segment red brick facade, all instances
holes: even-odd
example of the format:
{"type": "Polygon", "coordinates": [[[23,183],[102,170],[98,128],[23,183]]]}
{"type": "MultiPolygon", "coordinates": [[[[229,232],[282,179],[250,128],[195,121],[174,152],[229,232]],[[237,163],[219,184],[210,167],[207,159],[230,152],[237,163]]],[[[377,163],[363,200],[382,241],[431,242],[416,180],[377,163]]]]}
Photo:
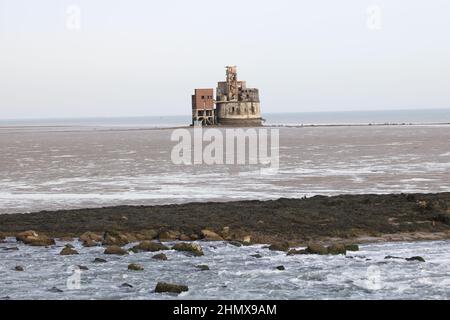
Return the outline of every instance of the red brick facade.
{"type": "Polygon", "coordinates": [[[214,109],[214,89],[195,89],[195,93],[192,97],[192,107],[193,109],[202,110],[210,110],[214,109]]]}

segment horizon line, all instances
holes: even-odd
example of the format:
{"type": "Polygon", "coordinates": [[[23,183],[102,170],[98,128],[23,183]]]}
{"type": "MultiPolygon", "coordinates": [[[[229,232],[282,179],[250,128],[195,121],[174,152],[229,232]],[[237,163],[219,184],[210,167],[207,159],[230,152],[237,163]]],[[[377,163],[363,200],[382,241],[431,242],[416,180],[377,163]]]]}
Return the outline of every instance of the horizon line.
{"type": "MultiPolygon", "coordinates": [[[[144,118],[172,117],[190,117],[190,114],[178,114],[174,115],[132,115],[102,116],[78,116],[72,117],[68,116],[44,117],[16,118],[0,118],[0,122],[9,121],[22,121],[45,120],[72,120],[95,119],[120,119],[127,118],[131,119],[144,118]]],[[[267,115],[290,114],[297,114],[307,113],[311,114],[328,113],[339,113],[362,112],[384,112],[407,111],[433,111],[450,110],[450,105],[449,107],[439,108],[411,108],[389,109],[380,109],[358,110],[351,109],[345,110],[329,110],[307,111],[283,112],[269,112],[263,114],[267,115]]]]}

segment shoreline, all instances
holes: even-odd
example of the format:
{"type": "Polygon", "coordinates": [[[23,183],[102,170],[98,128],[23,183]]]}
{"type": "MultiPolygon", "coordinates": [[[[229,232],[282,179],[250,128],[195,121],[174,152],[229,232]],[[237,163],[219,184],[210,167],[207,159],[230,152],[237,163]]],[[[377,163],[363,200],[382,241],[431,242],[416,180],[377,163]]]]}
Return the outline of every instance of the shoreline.
{"type": "Polygon", "coordinates": [[[18,233],[31,230],[52,238],[77,238],[87,232],[102,234],[109,232],[125,234],[130,240],[148,240],[163,239],[189,241],[205,238],[203,231],[208,230],[227,241],[243,241],[248,238],[252,244],[267,244],[286,241],[292,246],[306,245],[310,242],[328,243],[362,243],[412,241],[443,240],[450,239],[450,192],[434,194],[405,194],[318,196],[301,199],[285,199],[261,201],[212,202],[154,206],[123,206],[85,209],[50,211],[23,214],[21,213],[0,215],[0,239],[6,237],[15,237],[18,233]]]}

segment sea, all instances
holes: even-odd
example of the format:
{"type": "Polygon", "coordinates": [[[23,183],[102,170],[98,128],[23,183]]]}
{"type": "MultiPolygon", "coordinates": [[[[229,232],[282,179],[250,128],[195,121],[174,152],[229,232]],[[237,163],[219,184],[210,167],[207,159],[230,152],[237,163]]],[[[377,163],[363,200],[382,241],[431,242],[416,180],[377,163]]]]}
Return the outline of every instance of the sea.
{"type": "MultiPolygon", "coordinates": [[[[174,131],[189,124],[189,116],[125,118],[0,120],[0,214],[25,213],[38,211],[121,205],[154,205],[191,202],[276,199],[281,197],[298,198],[318,195],[450,192],[450,114],[450,110],[412,110],[394,111],[270,114],[264,115],[266,128],[279,131],[279,166],[277,171],[270,171],[258,164],[236,166],[203,164],[193,165],[174,163],[171,154],[176,143],[171,138],[174,131]]],[[[59,242],[49,249],[24,246],[9,238],[5,243],[0,243],[0,299],[308,299],[450,299],[450,241],[362,244],[361,251],[343,256],[300,256],[288,257],[282,253],[272,252],[261,246],[235,247],[225,243],[201,243],[206,255],[201,258],[188,257],[175,251],[168,251],[169,261],[157,261],[143,254],[124,257],[108,257],[106,264],[93,264],[94,257],[103,257],[102,248],[82,248],[78,242],[72,243],[81,253],[76,256],[62,257],[57,254],[67,242],[59,242]],[[189,285],[189,291],[178,296],[160,295],[152,292],[158,280],[189,285]],[[141,273],[128,272],[126,266],[133,262],[144,264],[145,271],[141,273]],[[407,261],[403,258],[422,256],[427,262],[407,261]],[[209,264],[210,271],[198,271],[197,264],[209,264]],[[25,272],[11,271],[17,265],[24,266],[25,272]],[[79,271],[78,265],[87,266],[89,270],[79,271]],[[283,272],[275,267],[282,265],[286,268],[283,272]],[[399,259],[384,259],[390,255],[399,259]],[[124,282],[132,286],[123,287],[124,282]]]]}
{"type": "MultiPolygon", "coordinates": [[[[316,112],[274,113],[262,114],[266,125],[286,125],[291,126],[306,125],[359,124],[434,124],[450,123],[450,108],[448,109],[375,110],[373,111],[350,111],[316,112]]],[[[191,123],[190,115],[163,116],[119,117],[68,118],[12,119],[0,119],[0,127],[9,126],[38,126],[63,127],[67,126],[90,127],[96,126],[101,127],[149,127],[158,128],[184,126],[191,123]]]]}
{"type": "Polygon", "coordinates": [[[190,119],[185,117],[90,119],[21,120],[0,122],[0,214],[121,205],[148,205],[208,201],[257,200],[276,199],[281,197],[298,198],[317,195],[358,194],[363,193],[440,192],[450,191],[450,124],[450,110],[406,111],[277,114],[265,115],[268,128],[279,130],[279,169],[269,174],[262,174],[266,168],[260,164],[232,166],[214,164],[186,165],[174,164],[172,153],[177,143],[171,140],[175,128],[186,125],[190,119]]]}
{"type": "Polygon", "coordinates": [[[72,244],[81,254],[72,256],[60,256],[59,252],[67,242],[59,242],[51,248],[38,248],[17,244],[13,238],[0,245],[0,299],[22,299],[45,300],[49,299],[74,300],[103,299],[130,300],[180,299],[187,300],[210,299],[225,300],[282,300],[291,299],[302,300],[325,299],[363,300],[402,299],[450,299],[450,241],[381,243],[361,245],[359,252],[350,252],[345,256],[329,256],[307,255],[288,256],[283,252],[270,251],[262,246],[246,246],[238,248],[226,243],[199,242],[205,254],[201,257],[192,257],[173,250],[164,251],[169,260],[163,261],[152,259],[153,253],[143,253],[125,256],[104,256],[102,247],[84,248],[77,241],[72,244]],[[188,286],[189,291],[178,295],[154,293],[157,282],[169,282],[188,286]],[[129,263],[138,263],[144,267],[143,272],[127,271],[129,263]],[[422,256],[426,262],[405,260],[415,256],[422,256]],[[93,263],[95,258],[107,259],[107,263],[93,263]],[[207,265],[210,269],[202,272],[197,265],[207,265]],[[12,270],[19,265],[25,270],[21,272],[12,270]],[[12,251],[5,249],[17,246],[20,250],[12,251]],[[278,270],[282,265],[285,270],[278,270]]]}

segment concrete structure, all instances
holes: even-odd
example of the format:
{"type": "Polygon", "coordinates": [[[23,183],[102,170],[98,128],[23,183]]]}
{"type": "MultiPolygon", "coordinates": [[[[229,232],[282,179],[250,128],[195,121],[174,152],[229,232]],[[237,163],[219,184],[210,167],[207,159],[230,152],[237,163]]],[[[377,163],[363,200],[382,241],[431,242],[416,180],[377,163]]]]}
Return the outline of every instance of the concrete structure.
{"type": "Polygon", "coordinates": [[[237,70],[236,66],[228,66],[226,69],[226,82],[219,82],[217,87],[216,98],[216,110],[217,120],[219,124],[227,126],[262,126],[262,120],[260,106],[259,90],[254,88],[246,88],[246,81],[238,81],[237,74],[237,70]]]}
{"type": "Polygon", "coordinates": [[[203,125],[201,126],[216,125],[216,117],[214,105],[214,89],[196,89],[194,95],[192,95],[192,125],[203,125]]]}
{"type": "Polygon", "coordinates": [[[202,125],[204,126],[217,124],[227,126],[262,126],[262,120],[260,106],[259,90],[254,88],[247,88],[245,81],[239,81],[237,77],[237,70],[236,66],[228,66],[226,69],[226,81],[217,83],[216,101],[212,99],[213,94],[213,89],[196,89],[195,93],[192,97],[193,117],[193,125],[202,125]],[[215,102],[216,108],[213,107],[215,102]]]}

